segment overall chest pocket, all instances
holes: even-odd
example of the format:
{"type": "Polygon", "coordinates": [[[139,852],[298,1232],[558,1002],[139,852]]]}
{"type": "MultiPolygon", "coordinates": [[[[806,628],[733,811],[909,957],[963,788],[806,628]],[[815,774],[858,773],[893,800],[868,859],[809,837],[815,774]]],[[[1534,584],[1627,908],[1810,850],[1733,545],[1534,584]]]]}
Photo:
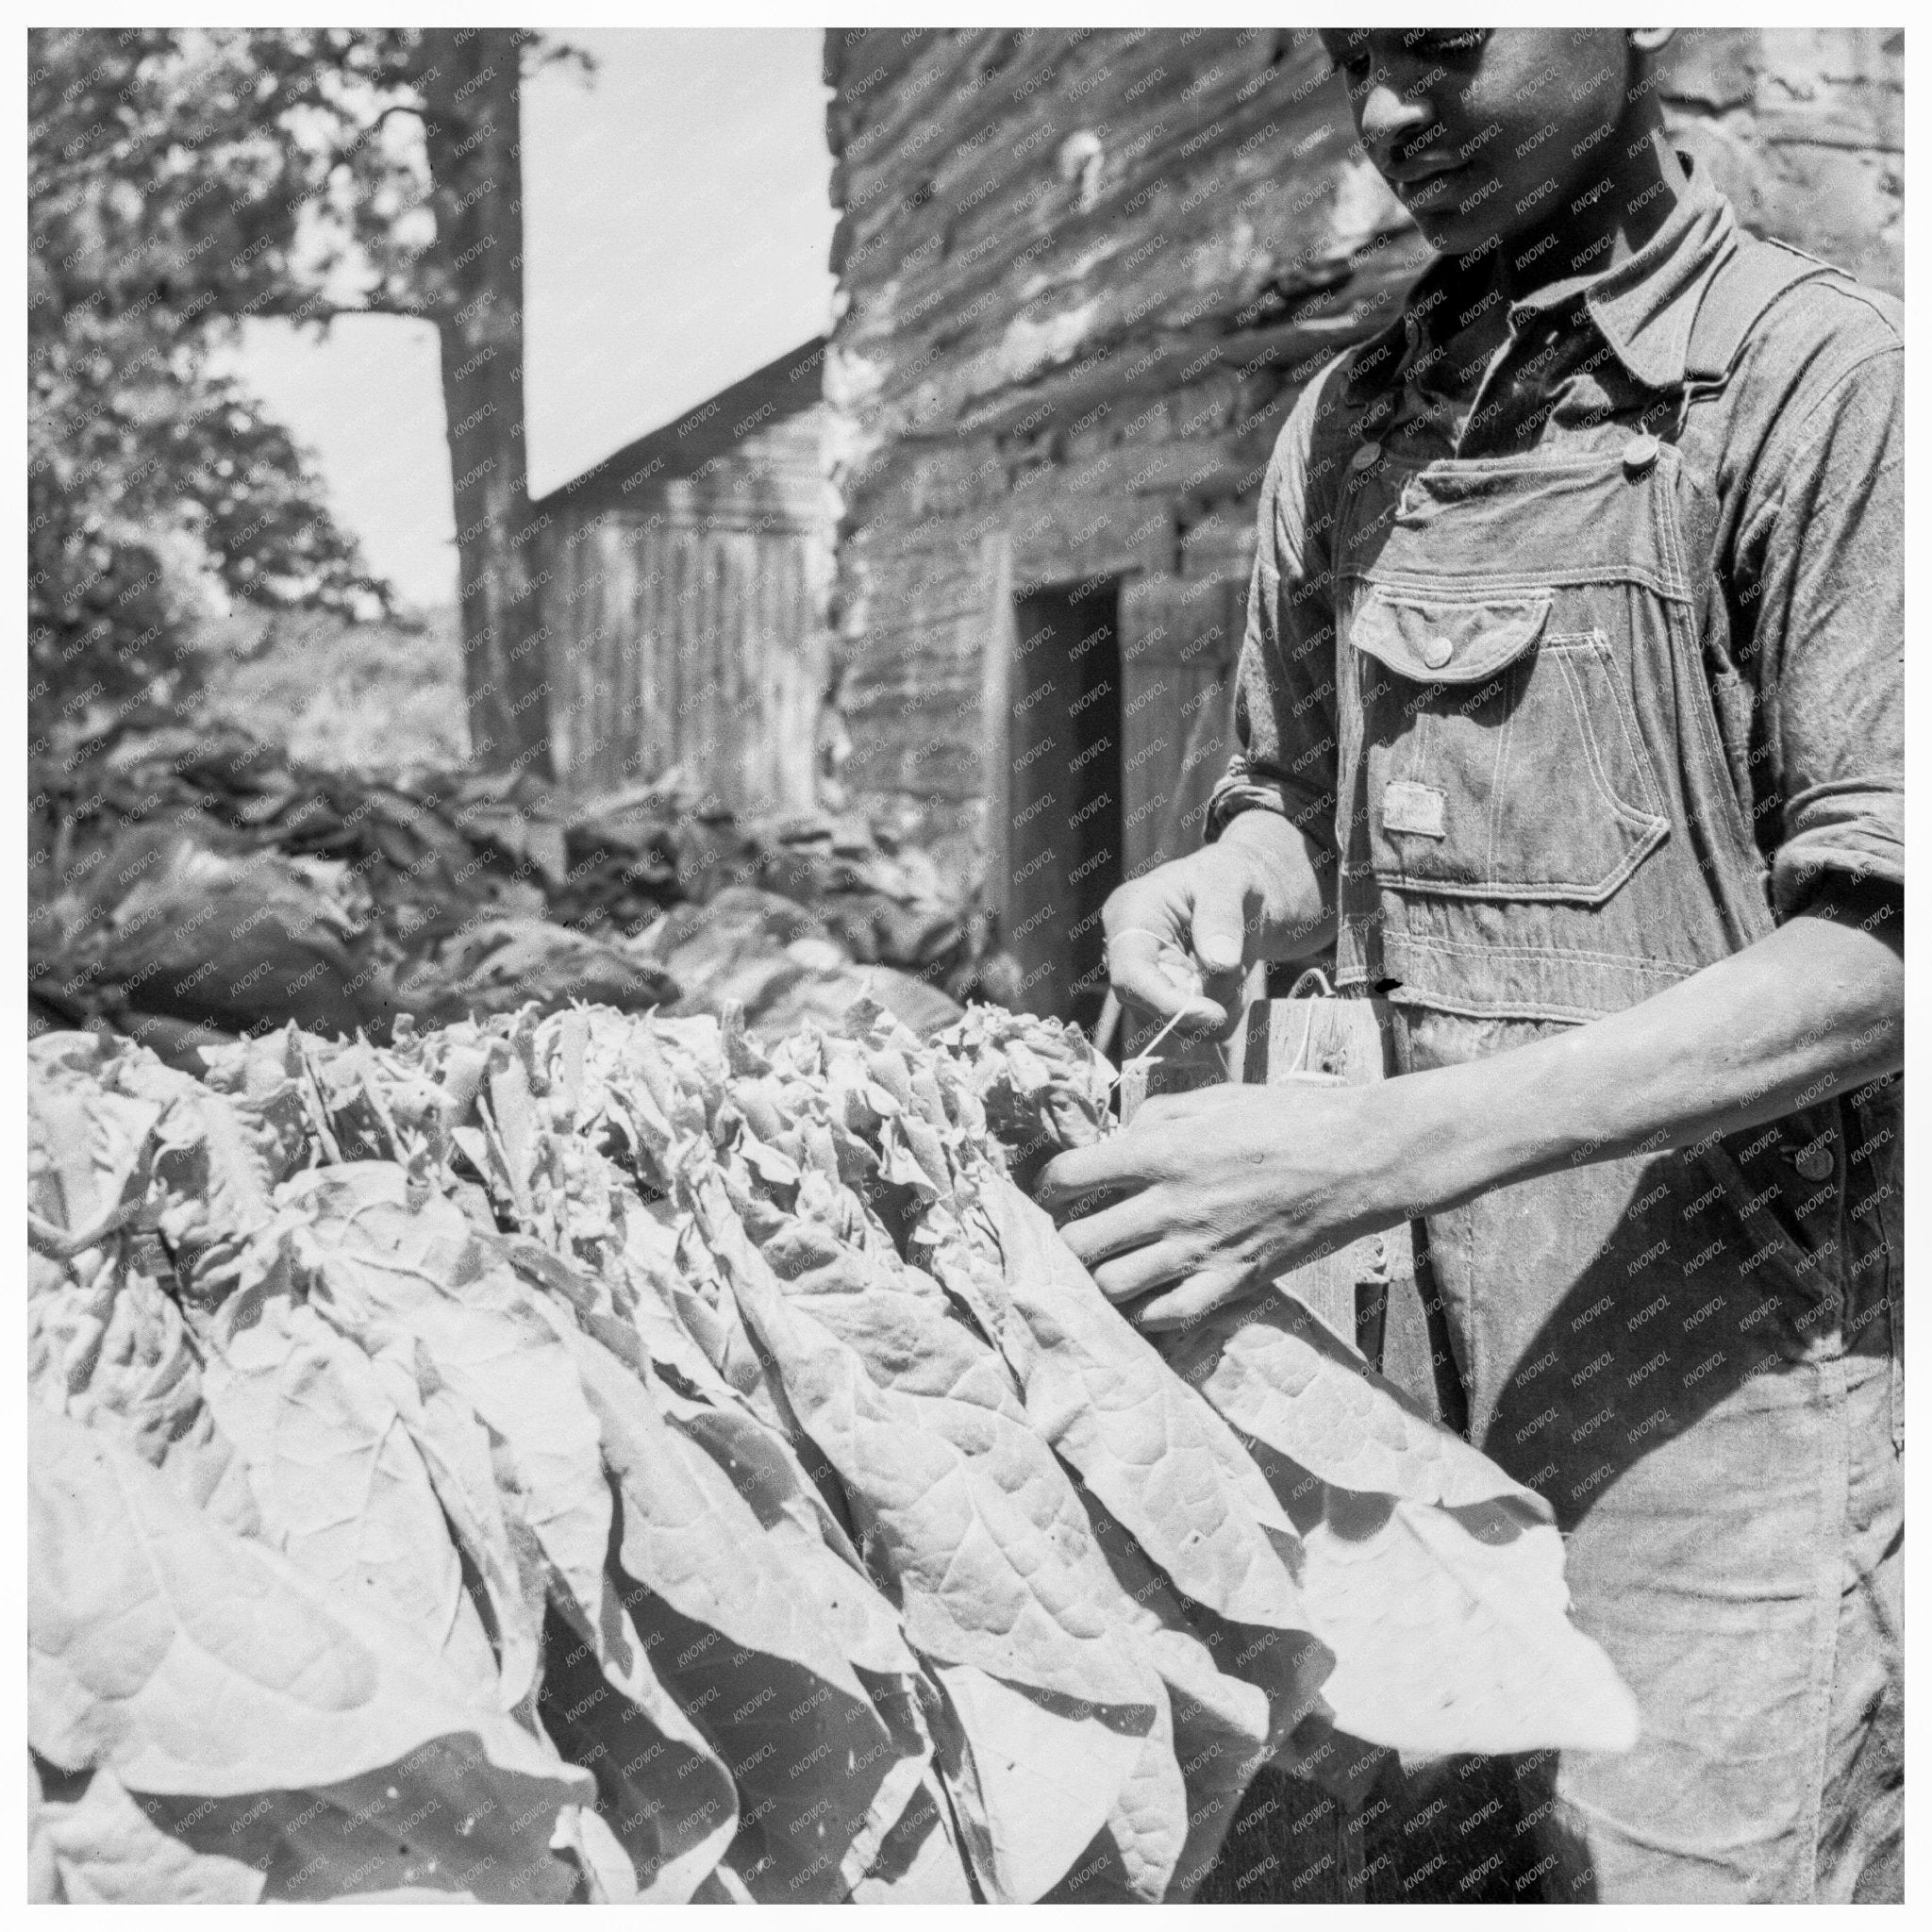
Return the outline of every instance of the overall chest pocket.
{"type": "Polygon", "coordinates": [[[1593,907],[1608,898],[1669,833],[1658,783],[1637,731],[1620,672],[1602,629],[1559,632],[1552,629],[1553,593],[1544,590],[1463,601],[1370,585],[1352,610],[1348,629],[1361,705],[1361,759],[1371,869],[1382,885],[1461,897],[1566,901],[1593,907]]]}

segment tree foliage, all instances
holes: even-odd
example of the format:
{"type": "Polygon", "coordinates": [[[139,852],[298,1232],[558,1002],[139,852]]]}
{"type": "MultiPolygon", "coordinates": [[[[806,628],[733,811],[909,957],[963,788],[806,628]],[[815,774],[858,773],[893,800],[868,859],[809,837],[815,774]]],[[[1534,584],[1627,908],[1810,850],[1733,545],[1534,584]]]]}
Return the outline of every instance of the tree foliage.
{"type": "Polygon", "coordinates": [[[349,299],[390,301],[408,275],[410,210],[422,203],[422,168],[386,129],[382,35],[210,32],[143,28],[34,31],[29,68],[29,607],[32,708],[39,726],[168,691],[188,667],[191,626],[225,591],[268,602],[365,609],[389,599],[331,516],[312,462],[216,359],[242,318],[258,313],[324,318],[349,299]]]}
{"type": "MultiPolygon", "coordinates": [[[[313,463],[219,362],[244,320],[272,316],[322,325],[341,313],[385,313],[434,320],[447,336],[475,318],[476,278],[452,267],[461,148],[436,176],[431,107],[454,56],[495,70],[499,98],[535,38],[520,30],[356,28],[192,29],[35,29],[29,62],[30,612],[32,704],[40,730],[102,704],[127,706],[179,685],[193,621],[224,591],[263,601],[363,610],[391,602],[328,509],[313,463]]],[[[520,308],[521,250],[508,249],[488,308],[520,308]]],[[[498,560],[522,533],[497,533],[498,560]]],[[[503,433],[521,452],[521,415],[503,433]]]]}

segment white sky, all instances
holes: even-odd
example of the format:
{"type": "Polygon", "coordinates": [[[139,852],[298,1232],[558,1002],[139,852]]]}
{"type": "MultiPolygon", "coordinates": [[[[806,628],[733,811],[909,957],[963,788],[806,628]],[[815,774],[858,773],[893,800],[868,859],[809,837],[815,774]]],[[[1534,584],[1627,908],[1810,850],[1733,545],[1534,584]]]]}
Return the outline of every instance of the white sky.
{"type": "MultiPolygon", "coordinates": [[[[590,29],[563,35],[594,55],[600,70],[588,83],[570,66],[548,69],[524,88],[526,380],[531,491],[539,495],[827,325],[833,284],[826,264],[832,231],[819,28],[590,29]]],[[[418,604],[455,601],[455,548],[435,336],[429,325],[373,316],[339,320],[325,339],[276,323],[248,325],[237,368],[319,458],[340,518],[361,538],[369,563],[418,604]]]]}

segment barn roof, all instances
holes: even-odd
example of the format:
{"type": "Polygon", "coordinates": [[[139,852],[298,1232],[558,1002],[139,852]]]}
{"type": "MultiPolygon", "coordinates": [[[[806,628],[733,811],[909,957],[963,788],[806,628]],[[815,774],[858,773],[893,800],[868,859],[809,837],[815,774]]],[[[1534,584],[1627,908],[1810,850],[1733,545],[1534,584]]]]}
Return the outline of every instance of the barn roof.
{"type": "Polygon", "coordinates": [[[553,510],[567,507],[579,514],[637,506],[639,489],[695,475],[715,458],[727,456],[744,441],[822,401],[824,340],[814,337],[758,369],[663,425],[641,437],[533,504],[533,508],[553,510]]]}

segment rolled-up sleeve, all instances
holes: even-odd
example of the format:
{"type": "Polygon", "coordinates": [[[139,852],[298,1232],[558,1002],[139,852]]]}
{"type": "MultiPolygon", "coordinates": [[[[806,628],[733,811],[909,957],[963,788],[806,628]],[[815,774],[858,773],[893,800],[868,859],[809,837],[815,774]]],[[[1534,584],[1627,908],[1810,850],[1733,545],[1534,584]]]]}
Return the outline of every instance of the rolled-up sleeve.
{"type": "Polygon", "coordinates": [[[1205,838],[1211,842],[1239,813],[1259,808],[1284,815],[1329,853],[1334,851],[1336,813],[1336,639],[1325,520],[1316,508],[1312,454],[1324,394],[1337,370],[1333,363],[1301,395],[1282,430],[1265,475],[1258,507],[1257,559],[1250,583],[1245,629],[1236,673],[1235,750],[1209,800],[1205,838]]]}
{"type": "Polygon", "coordinates": [[[1761,731],[1775,772],[1781,807],[1771,872],[1774,905],[1780,920],[1801,910],[1833,878],[1903,885],[1903,349],[1894,332],[1861,329],[1867,347],[1774,436],[1761,470],[1765,487],[1741,533],[1756,609],[1754,643],[1761,731]]]}

